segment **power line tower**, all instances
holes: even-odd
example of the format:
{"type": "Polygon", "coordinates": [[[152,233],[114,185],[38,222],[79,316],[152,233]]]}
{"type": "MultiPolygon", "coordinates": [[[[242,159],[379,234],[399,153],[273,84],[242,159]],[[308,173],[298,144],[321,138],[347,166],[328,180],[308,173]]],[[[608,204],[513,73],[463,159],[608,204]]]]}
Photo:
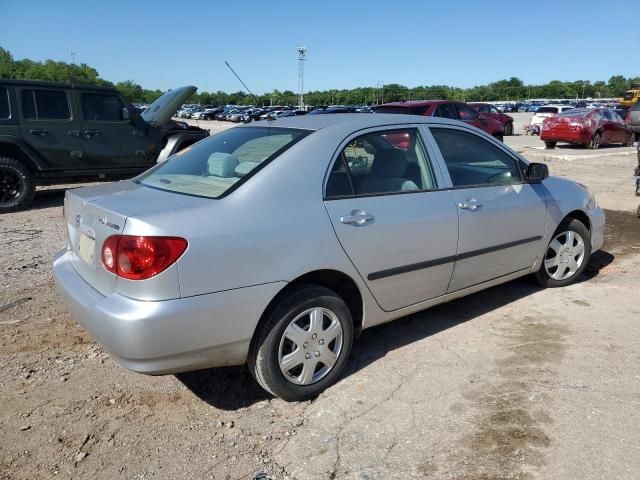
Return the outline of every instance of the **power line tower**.
{"type": "Polygon", "coordinates": [[[299,68],[298,79],[298,86],[299,104],[299,108],[304,108],[304,62],[306,58],[307,52],[307,47],[297,47],[299,68]]]}

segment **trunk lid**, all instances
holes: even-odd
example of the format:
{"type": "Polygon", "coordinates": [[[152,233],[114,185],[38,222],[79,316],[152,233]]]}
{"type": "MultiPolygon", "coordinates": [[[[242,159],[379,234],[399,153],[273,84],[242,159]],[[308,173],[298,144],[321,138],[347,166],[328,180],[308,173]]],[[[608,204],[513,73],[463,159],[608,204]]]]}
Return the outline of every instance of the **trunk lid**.
{"type": "Polygon", "coordinates": [[[70,190],[66,192],[64,213],[68,239],[68,246],[73,267],[84,280],[103,295],[107,295],[115,291],[118,277],[104,268],[101,257],[102,247],[105,241],[110,235],[122,235],[128,218],[140,215],[159,213],[165,211],[198,206],[213,200],[160,191],[138,185],[132,181],[123,181],[114,183],[70,190]]]}
{"type": "Polygon", "coordinates": [[[183,104],[198,88],[194,86],[184,86],[169,91],[153,102],[141,115],[144,120],[149,123],[153,123],[159,125],[163,125],[167,123],[175,113],[183,104]]]}

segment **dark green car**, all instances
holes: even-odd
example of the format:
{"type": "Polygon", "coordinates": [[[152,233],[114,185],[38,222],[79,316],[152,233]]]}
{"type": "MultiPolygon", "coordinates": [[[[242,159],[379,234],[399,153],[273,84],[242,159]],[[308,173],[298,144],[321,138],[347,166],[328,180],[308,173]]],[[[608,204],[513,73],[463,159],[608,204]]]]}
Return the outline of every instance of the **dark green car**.
{"type": "Polygon", "coordinates": [[[173,121],[171,117],[183,102],[196,91],[196,87],[189,86],[171,90],[150,105],[142,114],[127,102],[117,90],[106,87],[65,84],[47,82],[0,79],[0,212],[28,207],[33,199],[36,185],[47,185],[76,182],[130,178],[164,160],[177,151],[208,136],[208,130],[173,121]]]}

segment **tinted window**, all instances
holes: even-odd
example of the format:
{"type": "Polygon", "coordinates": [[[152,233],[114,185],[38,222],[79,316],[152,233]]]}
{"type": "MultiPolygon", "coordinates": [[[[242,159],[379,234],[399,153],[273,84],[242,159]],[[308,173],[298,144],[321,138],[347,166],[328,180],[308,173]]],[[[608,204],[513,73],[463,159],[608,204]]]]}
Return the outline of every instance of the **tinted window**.
{"type": "Polygon", "coordinates": [[[66,92],[57,90],[23,90],[22,95],[22,101],[23,113],[26,119],[51,120],[65,120],[71,118],[68,98],[66,92]]]}
{"type": "Polygon", "coordinates": [[[639,111],[640,109],[640,102],[636,102],[630,109],[632,111],[639,111]]]}
{"type": "Polygon", "coordinates": [[[0,87],[0,119],[5,119],[10,118],[11,114],[10,113],[8,90],[4,87],[0,87]]]}
{"type": "Polygon", "coordinates": [[[148,171],[137,181],[141,184],[162,190],[212,198],[217,198],[230,191],[235,184],[248,179],[264,164],[274,159],[309,133],[308,131],[281,128],[255,127],[253,128],[237,128],[224,131],[179,152],[167,160],[148,171]]]}
{"type": "Polygon", "coordinates": [[[416,107],[398,107],[388,106],[390,107],[381,106],[376,108],[376,112],[380,113],[403,114],[420,115],[424,115],[430,106],[428,105],[424,106],[416,107]]]}
{"type": "Polygon", "coordinates": [[[431,129],[448,169],[454,187],[465,187],[521,183],[521,174],[517,161],[499,148],[488,141],[474,134],[453,129],[433,128],[431,129]]]}
{"type": "Polygon", "coordinates": [[[453,119],[458,119],[458,115],[455,107],[451,104],[439,104],[433,116],[453,119]]]}
{"type": "Polygon", "coordinates": [[[612,119],[611,116],[610,112],[607,110],[602,110],[601,113],[602,119],[605,120],[609,121],[612,119]]]}
{"type": "Polygon", "coordinates": [[[326,198],[355,194],[360,195],[406,192],[435,189],[435,182],[429,161],[421,143],[416,129],[406,129],[372,133],[354,139],[341,153],[329,176],[326,189],[326,198]]]}
{"type": "Polygon", "coordinates": [[[83,93],[81,97],[83,115],[86,120],[95,121],[122,121],[122,110],[123,106],[118,96],[109,94],[87,93],[83,93]]]}
{"type": "Polygon", "coordinates": [[[558,107],[541,107],[537,109],[537,113],[558,113],[558,107]]]}
{"type": "Polygon", "coordinates": [[[612,111],[610,112],[611,118],[614,122],[623,123],[624,123],[624,120],[614,111],[612,111]]]}
{"type": "Polygon", "coordinates": [[[473,120],[477,119],[477,112],[472,109],[466,105],[464,104],[457,104],[456,106],[458,110],[459,114],[459,118],[463,120],[473,120]]]}

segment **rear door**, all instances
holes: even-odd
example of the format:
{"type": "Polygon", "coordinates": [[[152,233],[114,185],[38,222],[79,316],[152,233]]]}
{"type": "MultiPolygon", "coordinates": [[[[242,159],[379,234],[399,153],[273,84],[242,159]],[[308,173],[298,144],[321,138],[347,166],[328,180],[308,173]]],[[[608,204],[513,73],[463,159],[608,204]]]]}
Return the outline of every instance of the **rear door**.
{"type": "Polygon", "coordinates": [[[130,121],[123,118],[124,103],[116,93],[85,90],[76,90],[76,97],[81,119],[81,131],[84,141],[85,160],[90,168],[103,170],[122,169],[139,169],[145,165],[144,131],[135,129],[130,121]]]}
{"type": "Polygon", "coordinates": [[[76,170],[84,168],[83,153],[83,142],[80,134],[78,118],[73,107],[73,98],[70,90],[62,88],[45,88],[26,86],[17,86],[16,90],[21,118],[21,129],[23,137],[43,158],[52,170],[76,170]]]}
{"type": "Polygon", "coordinates": [[[326,181],[325,192],[325,205],[340,243],[379,304],[386,311],[394,310],[442,295],[446,292],[452,273],[458,239],[458,219],[455,205],[449,191],[439,189],[444,181],[440,171],[434,168],[418,127],[411,128],[374,130],[349,138],[341,147],[326,181]]]}
{"type": "Polygon", "coordinates": [[[531,267],[537,259],[546,227],[546,203],[543,185],[531,185],[524,182],[519,160],[496,142],[467,129],[455,127],[429,127],[437,150],[437,157],[442,166],[458,209],[459,221],[459,237],[455,267],[448,291],[451,292],[491,280],[531,267]]]}
{"type": "Polygon", "coordinates": [[[621,143],[626,144],[629,134],[626,126],[623,119],[614,111],[610,111],[613,126],[615,133],[615,139],[611,141],[614,143],[621,143]]]}

